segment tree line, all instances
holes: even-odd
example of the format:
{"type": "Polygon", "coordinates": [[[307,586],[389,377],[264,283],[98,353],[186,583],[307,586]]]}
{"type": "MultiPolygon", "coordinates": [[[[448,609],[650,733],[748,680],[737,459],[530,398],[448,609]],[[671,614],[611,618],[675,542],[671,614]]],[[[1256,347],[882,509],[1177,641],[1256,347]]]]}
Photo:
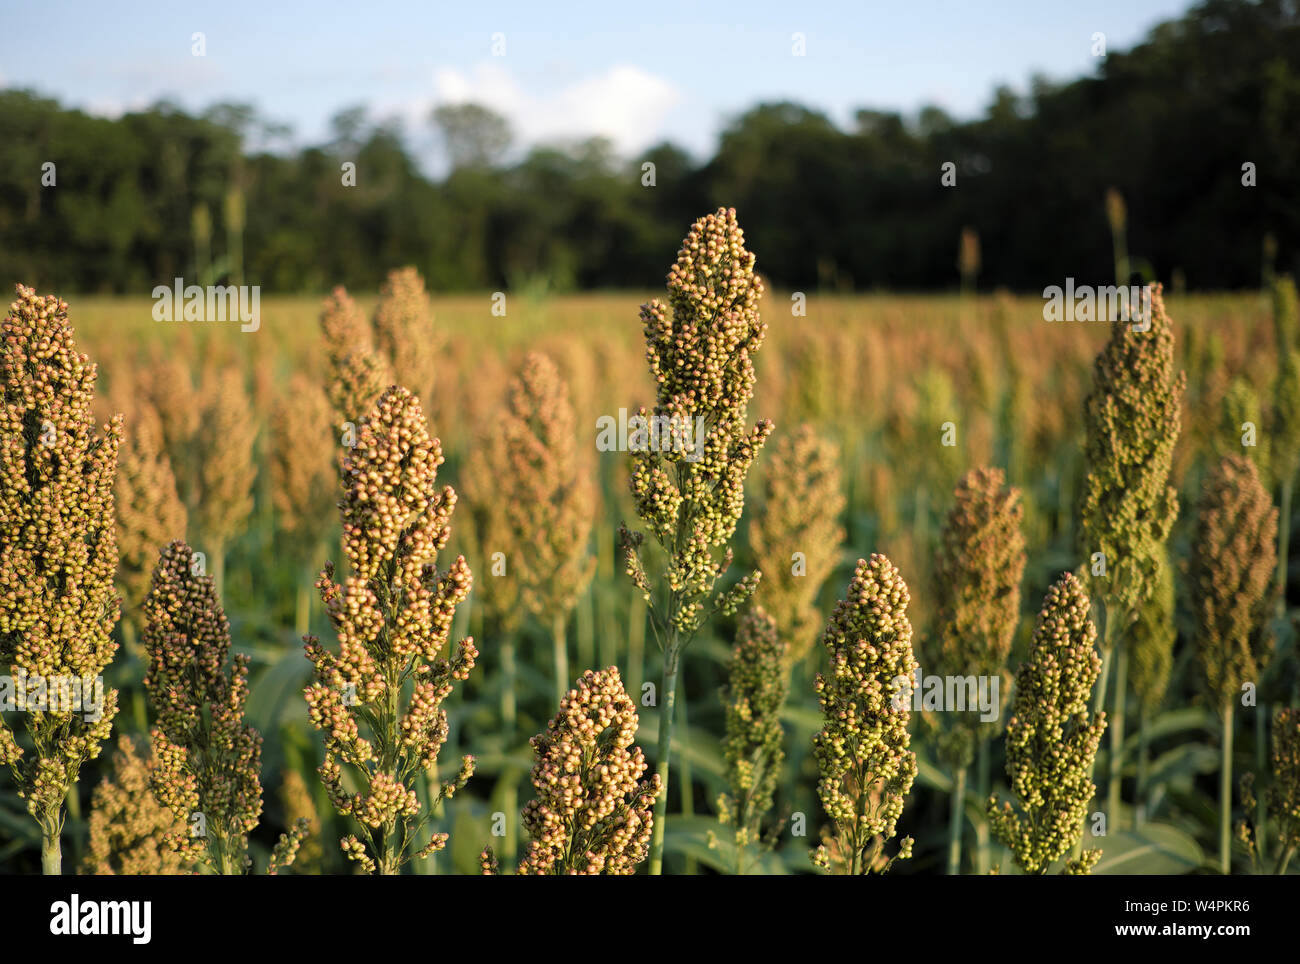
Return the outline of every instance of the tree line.
{"type": "Polygon", "coordinates": [[[449,173],[430,177],[407,131],[358,107],[339,112],[326,143],[284,148],[285,130],[243,104],[220,104],[195,115],[165,101],[114,119],[87,115],[27,89],[0,93],[0,276],[60,291],[140,292],[175,278],[259,284],[272,291],[319,291],[337,283],[374,290],[393,265],[413,264],[437,290],[647,288],[662,280],[662,254],[701,211],[732,205],[740,211],[761,271],[778,287],[821,291],[956,289],[963,272],[982,289],[1040,290],[1051,283],[1109,283],[1120,269],[1201,290],[1254,286],[1271,272],[1300,268],[1300,17],[1295,0],[1211,0],[1156,28],[1133,49],[1100,57],[1096,74],[1060,84],[1034,77],[1025,93],[999,87],[982,117],[959,122],[933,106],[912,115],[863,108],[845,128],[812,107],[790,102],[758,104],[726,125],[712,158],[698,159],[669,142],[634,157],[618,157],[606,140],[536,147],[513,155],[507,121],[476,104],[441,106],[429,118],[449,173]]]}

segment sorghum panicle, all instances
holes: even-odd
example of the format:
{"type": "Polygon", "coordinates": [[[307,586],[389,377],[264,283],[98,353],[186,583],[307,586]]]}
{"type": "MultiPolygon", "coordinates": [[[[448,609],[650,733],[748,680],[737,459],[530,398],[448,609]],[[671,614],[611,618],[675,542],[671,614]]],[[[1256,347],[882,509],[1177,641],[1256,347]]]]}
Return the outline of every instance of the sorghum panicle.
{"type": "Polygon", "coordinates": [[[1178,510],[1176,490],[1168,484],[1172,457],[1180,426],[1180,405],[1186,382],[1185,373],[1175,373],[1173,329],[1164,307],[1160,284],[1150,287],[1149,331],[1136,331],[1134,322],[1114,322],[1109,339],[1094,363],[1093,386],[1085,407],[1087,473],[1080,507],[1080,544],[1086,558],[1099,551],[1105,554],[1106,575],[1091,577],[1093,594],[1106,602],[1106,638],[1113,640],[1130,624],[1153,589],[1159,559],[1178,510]]]}
{"type": "MultiPolygon", "coordinates": [[[[773,428],[766,419],[751,429],[747,424],[747,408],[755,387],[754,357],[767,333],[758,308],[764,285],[754,271],[755,256],[746,250],[734,209],[720,209],[694,223],[668,276],[668,304],[655,299],[641,308],[649,364],[658,395],[652,415],[694,429],[696,418],[704,418],[705,435],[699,460],[682,445],[649,446],[632,454],[631,489],[639,516],[668,555],[667,584],[680,599],[671,617],[674,631],[688,638],[704,619],[704,600],[730,562],[730,551],[717,560],[714,552],[728,543],[744,508],[744,477],[773,428]]],[[[645,591],[648,584],[639,555],[639,539],[630,532],[622,538],[631,575],[645,591]]],[[[751,577],[719,604],[733,611],[756,586],[756,577],[751,577]]]]}
{"type": "Polygon", "coordinates": [[[1269,810],[1275,822],[1279,848],[1285,854],[1300,850],[1300,708],[1279,708],[1274,714],[1272,738],[1271,758],[1273,779],[1267,794],[1269,810]]]}
{"type": "Polygon", "coordinates": [[[1131,652],[1129,678],[1143,710],[1149,713],[1157,708],[1164,698],[1173,664],[1173,650],[1177,634],[1174,621],[1175,607],[1175,589],[1172,564],[1166,556],[1160,559],[1154,591],[1140,612],[1129,633],[1131,652]]]}
{"type": "MultiPolygon", "coordinates": [[[[114,490],[123,422],[118,415],[98,432],[92,412],[97,367],[76,350],[64,302],[20,285],[0,331],[0,587],[0,669],[11,675],[72,678],[93,684],[111,662],[117,647],[111,636],[121,607],[113,585],[118,562],[114,490]]],[[[33,746],[21,750],[7,721],[0,718],[0,763],[11,768],[17,791],[43,829],[46,872],[58,872],[63,802],[85,761],[95,759],[109,735],[117,704],[117,691],[104,688],[102,713],[33,710],[20,714],[33,746]]]]}
{"type": "Polygon", "coordinates": [[[508,412],[497,427],[507,447],[508,473],[495,480],[495,498],[504,501],[513,552],[508,554],[514,565],[523,603],[544,621],[571,611],[595,572],[595,558],[588,549],[594,511],[594,487],[578,460],[576,419],[565,382],[553,362],[544,354],[533,352],[526,357],[518,376],[511,382],[508,393],[508,412]]]}
{"type": "Polygon", "coordinates": [[[410,266],[389,272],[380,293],[372,321],[375,345],[387,361],[394,381],[408,388],[418,399],[434,398],[434,378],[437,359],[437,344],[434,337],[432,310],[424,282],[416,268],[410,266]]]}
{"type": "MultiPolygon", "coordinates": [[[[1020,528],[1023,514],[1019,490],[1006,487],[1002,469],[984,467],[971,470],[959,482],[954,493],[955,503],[944,522],[935,568],[935,589],[939,602],[936,620],[940,659],[939,676],[1003,677],[1002,692],[1006,692],[1009,678],[1006,668],[1020,614],[1020,586],[1026,561],[1025,540],[1020,528]]],[[[970,764],[975,741],[982,730],[987,737],[997,723],[981,723],[974,714],[958,714],[956,732],[946,744],[951,763],[962,766],[970,764]]]]}
{"type": "Polygon", "coordinates": [[[104,777],[94,791],[89,819],[88,850],[83,862],[83,873],[97,875],[174,875],[193,872],[193,865],[169,845],[168,834],[186,834],[186,826],[155,798],[151,785],[153,763],[148,754],[140,754],[128,737],[120,737],[113,757],[111,774],[104,777]]]}
{"type": "Polygon", "coordinates": [[[185,505],[191,505],[194,497],[189,479],[184,475],[203,414],[203,406],[190,369],[183,357],[174,352],[152,357],[150,364],[139,372],[135,389],[141,401],[150,405],[160,420],[165,450],[176,476],[178,494],[185,505]]]}
{"type": "Polygon", "coordinates": [[[244,721],[244,706],[248,693],[248,657],[238,654],[231,659],[229,625],[217,596],[212,577],[204,573],[191,547],[178,539],[165,548],[156,567],[152,587],[144,603],[145,627],[141,638],[150,663],[144,684],[156,713],[152,785],[159,801],[169,808],[184,829],[169,835],[169,842],[185,862],[200,861],[217,874],[242,874],[250,864],[247,835],[257,826],[262,807],[260,774],[261,736],[244,721]]]}
{"type": "Polygon", "coordinates": [[[1222,401],[1222,423],[1216,437],[1217,444],[1213,447],[1216,458],[1231,454],[1245,454],[1254,462],[1263,481],[1270,478],[1270,447],[1271,435],[1263,431],[1260,401],[1257,393],[1247,378],[1239,375],[1231,380],[1222,401]],[[1245,446],[1242,439],[1251,426],[1256,433],[1254,446],[1245,446]]]}
{"type": "Polygon", "coordinates": [[[201,389],[203,400],[203,419],[197,437],[198,481],[193,520],[199,533],[213,548],[214,553],[243,528],[253,508],[253,486],[256,476],[255,445],[258,427],[246,389],[242,372],[235,368],[225,368],[222,372],[208,372],[201,389]]]}
{"type": "MultiPolygon", "coordinates": [[[[430,439],[419,403],[404,387],[389,388],[361,424],[355,445],[343,459],[343,546],[351,570],[342,584],[335,581],[330,563],[317,584],[340,643],[338,654],[325,649],[314,637],[306,637],[306,651],[315,668],[315,680],[305,691],[311,723],[325,734],[325,759],[319,771],[337,810],[356,819],[366,841],[352,835],[341,841],[346,854],[368,872],[395,874],[411,857],[425,857],[444,846],[448,835],[439,833],[422,843],[419,838],[430,814],[422,809],[414,787],[436,763],[449,731],[443,702],[472,669],[479,653],[469,637],[448,653],[448,640],[456,608],[469,594],[473,577],[462,555],[445,570],[437,569],[437,558],[450,536],[450,520],[458,498],[452,487],[437,488],[437,470],[444,460],[438,439],[430,439]],[[358,792],[347,791],[342,767],[351,770],[358,792]]],[[[459,773],[437,790],[433,804],[462,788],[473,771],[473,757],[465,757],[459,773]]]]}
{"type": "Polygon", "coordinates": [[[310,790],[299,770],[290,767],[283,770],[280,797],[286,820],[293,825],[305,825],[306,831],[293,863],[295,873],[308,874],[320,874],[324,851],[321,844],[321,825],[319,815],[310,790]]]}
{"type": "Polygon", "coordinates": [[[1264,649],[1264,626],[1271,599],[1272,577],[1276,561],[1277,510],[1261,483],[1254,463],[1242,456],[1230,454],[1213,467],[1204,481],[1190,565],[1193,608],[1196,616],[1198,649],[1216,709],[1239,697],[1243,682],[1258,683],[1264,649]]]}
{"type": "Polygon", "coordinates": [[[166,453],[161,419],[151,403],[139,402],[133,414],[130,430],[123,440],[119,455],[119,469],[116,488],[117,536],[120,557],[119,582],[123,594],[124,618],[138,624],[141,620],[140,608],[147,593],[161,548],[173,540],[186,537],[187,511],[180,498],[170,460],[166,453]]]}
{"type": "Polygon", "coordinates": [[[463,477],[463,511],[467,509],[470,517],[467,538],[471,557],[481,569],[486,565],[490,573],[475,600],[482,607],[489,625],[502,632],[512,632],[519,624],[525,612],[520,602],[519,563],[522,558],[518,540],[533,538],[534,532],[521,533],[515,528],[519,515],[527,509],[510,496],[510,489],[514,482],[510,446],[497,421],[492,421],[479,435],[467,456],[463,477]],[[506,564],[503,572],[490,568],[503,559],[506,564]],[[502,559],[493,559],[500,552],[502,559]]]}
{"type": "Polygon", "coordinates": [[[564,699],[546,731],[530,740],[537,759],[531,774],[537,796],[523,810],[523,822],[532,840],[517,873],[524,875],[630,875],[647,855],[652,826],[652,807],[661,787],[656,774],[643,779],[647,766],[641,750],[634,742],[638,721],[634,704],[625,691],[616,666],[602,671],[587,671],[564,699]]]}
{"type": "MultiPolygon", "coordinates": [[[[917,772],[916,756],[910,749],[911,700],[901,682],[910,678],[917,667],[912,648],[912,628],[905,612],[911,596],[900,572],[883,554],[873,554],[869,560],[859,560],[845,598],[838,603],[821,640],[830,663],[826,672],[817,676],[815,686],[825,725],[814,737],[814,752],[820,773],[818,791],[822,806],[834,824],[833,846],[822,845],[814,853],[814,862],[823,868],[856,875],[880,869],[883,847],[896,833],[896,824],[917,772]]],[[[898,858],[910,855],[911,838],[904,838],[898,858]]]]}
{"type": "Polygon", "coordinates": [[[276,512],[276,527],[292,561],[298,564],[319,565],[319,559],[313,558],[328,531],[323,521],[329,517],[337,502],[337,473],[333,453],[332,410],[317,381],[302,373],[295,373],[289,383],[287,393],[275,399],[270,421],[272,501],[276,512]]]}
{"type": "Polygon", "coordinates": [[[762,509],[750,522],[750,540],[757,566],[764,576],[756,595],[788,643],[788,661],[795,664],[805,657],[819,636],[821,619],[815,603],[822,587],[838,561],[845,531],[838,521],[845,505],[837,444],[819,437],[812,427],[805,424],[774,442],[764,471],[762,509]]]}
{"type": "MultiPolygon", "coordinates": [[[[1089,702],[1102,665],[1095,647],[1096,629],[1089,616],[1090,603],[1081,581],[1068,572],[1047,592],[1026,661],[1019,668],[1006,736],[1006,773],[1020,808],[989,798],[988,815],[993,836],[1010,849],[1017,864],[1027,873],[1046,873],[1052,863],[1065,855],[1080,837],[1082,824],[1096,789],[1091,779],[1094,758],[1106,724],[1105,713],[1091,714],[1089,702]]],[[[1102,853],[1092,848],[1066,864],[1066,873],[1088,873],[1102,853]]]]}
{"type": "Polygon", "coordinates": [[[780,634],[775,620],[756,604],[740,620],[728,668],[727,684],[721,695],[725,713],[725,734],[722,745],[731,795],[719,800],[720,819],[734,827],[736,847],[741,849],[760,841],[764,833],[764,822],[771,810],[785,755],[780,714],[785,701],[788,683],[787,665],[789,644],[780,634]]]}
{"type": "Polygon", "coordinates": [[[335,413],[335,428],[340,430],[345,423],[357,424],[371,409],[392,379],[387,362],[377,352],[373,343],[371,328],[360,309],[343,287],[338,287],[325,299],[320,317],[320,323],[327,360],[327,385],[329,398],[335,413]]]}

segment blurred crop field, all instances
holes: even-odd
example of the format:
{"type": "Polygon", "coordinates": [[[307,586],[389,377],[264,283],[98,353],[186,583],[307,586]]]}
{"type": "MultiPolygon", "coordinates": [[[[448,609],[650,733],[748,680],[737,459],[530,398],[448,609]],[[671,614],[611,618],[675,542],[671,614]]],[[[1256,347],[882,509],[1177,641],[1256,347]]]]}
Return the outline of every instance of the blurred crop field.
{"type": "MultiPolygon", "coordinates": [[[[910,587],[917,657],[923,669],[934,660],[935,550],[957,480],[972,467],[1000,466],[1023,495],[1027,563],[1011,670],[1022,661],[1044,593],[1060,574],[1084,564],[1076,542],[1077,501],[1084,472],[1083,416],[1093,360],[1109,336],[1109,323],[1046,322],[1041,298],[1010,296],[810,296],[801,315],[790,292],[767,292],[761,306],[768,329],[749,417],[774,420],[773,442],[805,424],[839,448],[846,538],[817,602],[823,620],[844,592],[858,559],[881,551],[897,565],[910,587]]],[[[477,667],[449,699],[444,769],[471,752],[478,766],[466,789],[439,807],[435,827],[451,835],[446,851],[412,864],[416,873],[478,873],[482,847],[519,852],[494,835],[493,814],[515,812],[529,797],[530,739],[555,712],[550,629],[525,614],[514,631],[515,682],[502,670],[500,631],[483,615],[496,578],[466,506],[493,498],[467,477],[467,459],[499,426],[507,384],[528,351],[544,352],[568,382],[577,418],[577,451],[598,492],[590,549],[597,570],[568,623],[570,684],[585,669],[617,665],[634,700],[660,673],[643,603],[615,550],[619,523],[635,524],[625,453],[596,450],[597,419],[655,402],[637,310],[649,293],[509,294],[501,316],[487,294],[432,297],[437,367],[425,414],[447,457],[439,476],[460,494],[448,553],[464,553],[476,577],[473,593],[457,612],[452,639],[472,634],[481,654],[477,667]],[[516,723],[502,724],[510,698],[516,723]]],[[[350,873],[336,842],[349,830],[330,805],[316,773],[322,750],[301,692],[312,674],[300,640],[305,631],[334,643],[313,584],[325,560],[340,560],[338,512],[321,513],[304,548],[298,523],[291,545],[277,504],[274,460],[334,458],[336,428],[324,421],[277,453],[274,414],[304,383],[326,381],[319,297],[265,298],[257,332],[219,323],[154,322],[148,298],[66,297],[79,348],[98,363],[100,412],[123,411],[131,435],[133,400],[148,392],[163,421],[201,418],[197,394],[232,372],[243,393],[243,428],[257,433],[252,464],[234,470],[252,491],[253,507],[236,533],[204,531],[203,514],[191,511],[185,537],[195,549],[224,556],[221,590],[236,650],[252,657],[247,719],[261,734],[265,811],[252,843],[259,862],[293,819],[308,817],[313,832],[290,873],[350,873]]],[[[1277,367],[1271,297],[1249,293],[1166,297],[1179,367],[1189,377],[1171,480],[1181,507],[1170,545],[1175,567],[1177,636],[1170,682],[1161,706],[1144,709],[1142,728],[1149,755],[1141,812],[1113,813],[1096,873],[1187,873],[1212,865],[1218,841],[1219,716],[1204,697],[1187,594],[1186,563],[1198,489],[1211,459],[1242,447],[1232,399],[1253,399],[1261,426],[1268,426],[1277,367]]],[[[732,866],[719,832],[716,801],[727,789],[721,700],[736,619],[709,621],[683,665],[669,807],[664,869],[671,873],[728,872],[732,866]]],[[[810,743],[822,720],[811,684],[824,656],[819,645],[795,668],[782,718],[786,754],[775,803],[780,815],[804,818],[804,837],[787,826],[755,872],[810,873],[809,851],[823,822],[810,743]]],[[[934,721],[918,713],[911,728],[920,771],[899,823],[899,834],[916,838],[914,857],[894,873],[943,873],[952,778],[935,754],[934,721]]],[[[137,612],[127,602],[119,632],[122,645],[106,679],[123,692],[114,734],[148,734],[137,612]]],[[[40,833],[6,780],[0,787],[0,866],[21,873],[40,869],[40,833]]],[[[68,802],[63,859],[82,867],[91,795],[114,754],[112,743],[83,772],[68,802]]],[[[1287,704],[1297,696],[1289,609],[1276,623],[1260,703],[1287,704]]],[[[748,477],[745,513],[734,540],[739,570],[753,569],[749,527],[760,515],[769,444],[748,477]]],[[[1235,749],[1237,774],[1260,769],[1263,730],[1241,724],[1235,749]]],[[[173,466],[179,485],[213,470],[200,444],[173,466]]],[[[1008,852],[992,841],[971,812],[988,866],[1017,873],[1008,852]]],[[[657,713],[640,707],[639,743],[653,762],[657,713]]],[[[992,742],[992,789],[1006,796],[1001,740],[992,742]]],[[[357,298],[368,314],[375,296],[357,298]]]]}

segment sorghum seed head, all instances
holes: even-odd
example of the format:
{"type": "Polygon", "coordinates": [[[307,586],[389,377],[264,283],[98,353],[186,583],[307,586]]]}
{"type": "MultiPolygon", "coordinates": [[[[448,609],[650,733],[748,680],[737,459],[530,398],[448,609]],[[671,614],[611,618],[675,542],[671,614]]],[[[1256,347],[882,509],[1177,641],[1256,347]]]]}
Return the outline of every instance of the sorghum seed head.
{"type": "MultiPolygon", "coordinates": [[[[1019,802],[1019,810],[1006,801],[999,807],[995,798],[988,800],[988,815],[993,835],[1011,850],[1016,863],[1027,873],[1043,873],[1079,840],[1088,806],[1096,791],[1091,776],[1095,755],[1106,723],[1104,714],[1091,715],[1090,700],[1102,663],[1095,648],[1096,630],[1089,616],[1090,603],[1081,581],[1067,572],[1047,593],[1027,658],[1019,668],[1006,736],[1006,770],[1011,789],[1019,802]]],[[[1067,866],[1067,872],[1087,872],[1100,856],[1100,850],[1089,850],[1067,866]]]]}
{"type": "Polygon", "coordinates": [[[1190,575],[1199,653],[1211,694],[1218,708],[1237,697],[1243,683],[1258,683],[1265,646],[1264,631],[1276,560],[1277,510],[1262,485],[1254,463],[1241,455],[1229,455],[1220,460],[1205,478],[1190,562],[1190,575]]]}

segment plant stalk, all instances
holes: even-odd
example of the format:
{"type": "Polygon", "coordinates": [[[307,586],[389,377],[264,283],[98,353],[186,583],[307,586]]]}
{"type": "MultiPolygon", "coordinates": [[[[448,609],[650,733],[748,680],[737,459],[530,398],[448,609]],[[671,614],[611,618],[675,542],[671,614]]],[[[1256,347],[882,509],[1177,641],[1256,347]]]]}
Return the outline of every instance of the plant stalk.
{"type": "MultiPolygon", "coordinates": [[[[978,747],[977,770],[978,803],[981,813],[989,798],[991,790],[991,740],[980,738],[978,747]]],[[[981,819],[975,825],[977,842],[976,861],[976,872],[981,875],[986,875],[990,868],[990,849],[989,828],[987,819],[981,819]]]]}
{"type": "Polygon", "coordinates": [[[553,627],[553,656],[555,679],[555,698],[557,707],[567,694],[569,675],[565,617],[562,613],[554,616],[553,627]]]}
{"type": "Polygon", "coordinates": [[[1223,715],[1222,760],[1220,780],[1220,861],[1222,874],[1228,875],[1231,871],[1231,826],[1233,727],[1234,700],[1230,697],[1225,703],[1223,715]]]}
{"type": "Polygon", "coordinates": [[[1140,710],[1139,721],[1139,754],[1137,764],[1137,777],[1136,800],[1134,812],[1134,827],[1140,827],[1145,823],[1147,804],[1147,784],[1149,764],[1149,739],[1147,731],[1147,714],[1144,707],[1140,710]]]}
{"type": "MultiPolygon", "coordinates": [[[[694,815],[694,807],[692,773],[689,756],[683,755],[679,761],[681,788],[680,792],[682,801],[681,811],[684,816],[689,817],[694,815]]],[[[684,697],[676,708],[679,732],[684,740],[689,734],[688,711],[688,701],[684,697]]],[[[687,855],[684,872],[689,876],[697,873],[697,864],[694,857],[687,855]]]]}
{"type": "Polygon", "coordinates": [[[675,717],[676,692],[679,660],[679,651],[675,631],[671,631],[664,653],[664,666],[659,725],[656,771],[660,781],[660,794],[655,803],[651,845],[649,874],[657,876],[662,874],[666,814],[668,802],[670,750],[675,717]]]}
{"type": "Polygon", "coordinates": [[[1108,818],[1117,827],[1120,815],[1123,774],[1123,759],[1128,653],[1126,647],[1121,646],[1116,649],[1112,718],[1109,722],[1111,749],[1109,765],[1107,808],[1108,818]]]}
{"type": "MultiPolygon", "coordinates": [[[[515,689],[516,685],[515,642],[513,633],[502,634],[500,647],[504,687],[501,699],[501,708],[503,731],[507,753],[515,748],[517,710],[515,689]]],[[[518,789],[519,775],[513,767],[509,767],[506,772],[502,804],[506,815],[505,834],[502,844],[502,856],[506,866],[513,868],[517,855],[515,823],[518,818],[518,789]]]]}
{"type": "Polygon", "coordinates": [[[61,849],[60,831],[62,822],[59,806],[49,808],[40,822],[42,833],[42,874],[47,875],[61,875],[62,854],[61,849]]]}
{"type": "Polygon", "coordinates": [[[948,875],[960,875],[961,849],[967,776],[967,766],[959,766],[954,775],[954,786],[951,798],[951,806],[947,871],[948,875]]]}
{"type": "MultiPolygon", "coordinates": [[[[1261,703],[1254,708],[1255,726],[1256,773],[1262,775],[1267,772],[1267,740],[1266,723],[1268,714],[1267,704],[1261,703]]],[[[1266,851],[1267,812],[1265,794],[1257,793],[1257,810],[1255,818],[1255,832],[1258,851],[1262,856],[1266,851]]]]}
{"type": "Polygon", "coordinates": [[[1276,613],[1279,618],[1286,614],[1286,596],[1288,580],[1290,521],[1293,486],[1292,478],[1283,478],[1281,485],[1278,535],[1279,539],[1277,570],[1277,590],[1276,613]]]}

